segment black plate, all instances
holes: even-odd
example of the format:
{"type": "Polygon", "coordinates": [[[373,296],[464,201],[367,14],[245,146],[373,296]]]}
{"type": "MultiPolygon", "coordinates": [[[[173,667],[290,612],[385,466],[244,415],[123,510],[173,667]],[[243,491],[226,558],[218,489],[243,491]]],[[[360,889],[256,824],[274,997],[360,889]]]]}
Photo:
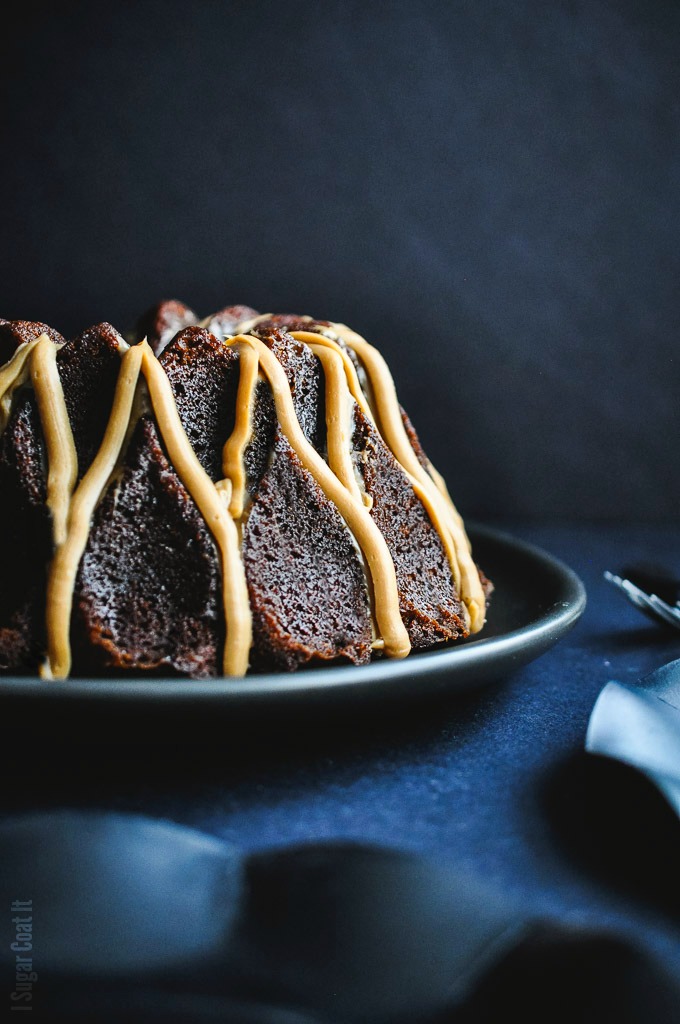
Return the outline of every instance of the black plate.
{"type": "Polygon", "coordinates": [[[364,667],[341,666],[301,671],[294,674],[268,674],[235,681],[226,679],[198,681],[159,678],[118,680],[75,679],[48,683],[34,678],[0,678],[0,696],[5,704],[22,705],[35,725],[36,714],[58,712],[62,724],[73,712],[114,713],[179,710],[183,715],[190,711],[261,713],[345,701],[414,697],[468,689],[492,682],[538,657],[575,624],[586,606],[585,588],[574,572],[543,550],[488,527],[471,527],[470,532],[475,558],[496,585],[483,634],[463,643],[399,660],[383,660],[364,667]]]}

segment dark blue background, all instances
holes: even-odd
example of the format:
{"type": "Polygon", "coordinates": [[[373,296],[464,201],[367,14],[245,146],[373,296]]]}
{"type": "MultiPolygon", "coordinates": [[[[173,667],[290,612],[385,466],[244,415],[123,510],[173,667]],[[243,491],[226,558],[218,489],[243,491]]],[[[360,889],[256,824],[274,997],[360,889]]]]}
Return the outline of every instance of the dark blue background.
{"type": "Polygon", "coordinates": [[[0,315],[46,320],[68,334],[103,318],[124,330],[156,298],[178,296],[205,313],[229,301],[344,320],[378,343],[392,364],[403,399],[464,512],[482,517],[671,519],[680,507],[678,380],[680,170],[680,7],[658,0],[493,3],[221,2],[167,2],[20,4],[5,26],[0,75],[3,91],[0,315]]]}

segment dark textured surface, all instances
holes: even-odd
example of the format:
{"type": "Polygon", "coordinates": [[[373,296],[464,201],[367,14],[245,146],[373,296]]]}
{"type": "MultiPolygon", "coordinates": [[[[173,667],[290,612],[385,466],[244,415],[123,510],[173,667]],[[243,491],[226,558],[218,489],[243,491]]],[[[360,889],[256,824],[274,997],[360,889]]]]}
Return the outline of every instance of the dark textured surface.
{"type": "Polygon", "coordinates": [[[121,477],[109,489],[97,509],[76,581],[73,624],[74,674],[101,673],[121,668],[166,675],[176,672],[197,677],[212,676],[219,670],[224,631],[219,563],[213,540],[195,505],[164,454],[155,424],[144,416],[133,434],[121,477]]]}
{"type": "Polygon", "coordinates": [[[243,453],[243,463],[246,475],[246,489],[251,500],[256,493],[266,469],[277,429],[277,421],[273,398],[266,380],[258,379],[255,390],[252,418],[253,429],[252,436],[243,453]]]}
{"type": "Polygon", "coordinates": [[[457,865],[519,902],[530,915],[547,915],[567,926],[605,929],[652,950],[676,967],[680,928],[677,875],[680,841],[678,821],[652,786],[629,770],[582,754],[587,724],[597,694],[610,679],[631,683],[680,654],[680,635],[652,626],[602,579],[602,571],[632,561],[661,559],[671,568],[680,568],[680,541],[674,528],[516,527],[512,531],[560,556],[581,575],[589,591],[589,605],[579,626],[542,658],[492,688],[415,707],[387,701],[373,709],[319,711],[310,719],[281,721],[266,714],[231,731],[222,716],[214,729],[209,720],[183,742],[164,745],[163,730],[153,731],[139,744],[123,742],[103,730],[62,741],[56,712],[54,741],[41,740],[37,749],[29,716],[4,721],[0,754],[2,813],[58,806],[85,806],[144,812],[197,826],[248,850],[262,850],[292,842],[329,839],[355,839],[426,852],[457,865]]]}
{"type": "Polygon", "coordinates": [[[680,252],[680,69],[680,10],[674,0],[561,0],[557,3],[429,0],[372,5],[347,0],[194,4],[189,18],[180,0],[102,5],[70,3],[14,5],[0,72],[4,94],[2,136],[7,156],[0,165],[4,221],[0,260],[0,316],[42,319],[68,335],[104,318],[124,331],[157,296],[176,296],[204,315],[230,302],[244,302],[264,311],[301,311],[347,322],[380,346],[395,374],[402,398],[430,454],[468,516],[675,518],[680,504],[680,474],[664,471],[676,461],[680,252]]]}
{"type": "MultiPolygon", "coordinates": [[[[309,350],[299,343],[294,342],[281,331],[264,327],[259,333],[261,338],[274,353],[283,366],[290,388],[296,415],[305,436],[315,448],[323,454],[325,450],[325,436],[323,378],[317,361],[309,350]]],[[[266,379],[259,379],[256,388],[253,415],[253,437],[244,450],[244,466],[246,471],[248,492],[253,498],[265,472],[277,429],[276,411],[272,394],[266,379]]]]}
{"type": "Polygon", "coordinates": [[[207,728],[199,741],[163,748],[151,734],[145,744],[118,744],[99,733],[51,753],[48,747],[24,768],[20,792],[10,781],[17,746],[28,741],[21,722],[13,722],[0,756],[5,760],[2,809],[82,805],[144,811],[202,827],[249,850],[314,839],[356,839],[432,853],[453,860],[525,904],[527,910],[555,914],[564,924],[607,928],[675,957],[680,934],[676,882],[680,840],[677,821],[651,786],[624,769],[582,755],[588,719],[596,696],[609,678],[632,682],[680,654],[680,636],[654,628],[601,579],[601,571],[630,558],[680,562],[676,530],[644,528],[542,527],[516,531],[562,558],[582,575],[591,597],[582,623],[543,658],[495,687],[418,709],[385,704],[374,713],[336,715],[282,725],[264,716],[250,729],[233,733],[207,728]]]}
{"type": "Polygon", "coordinates": [[[37,405],[33,394],[20,395],[0,441],[0,484],[1,518],[5,533],[4,555],[0,563],[0,670],[34,673],[44,648],[45,634],[43,613],[47,563],[52,551],[51,520],[45,505],[46,485],[44,441],[37,405]]]}
{"type": "Polygon", "coordinates": [[[11,359],[19,345],[34,340],[44,333],[56,343],[61,345],[65,340],[56,330],[45,324],[22,320],[9,321],[0,319],[0,365],[11,359]]]}
{"type": "Polygon", "coordinates": [[[234,329],[238,323],[258,316],[258,312],[250,307],[242,305],[231,305],[221,309],[213,314],[208,324],[208,329],[218,338],[223,339],[234,334],[234,329]]]}
{"type": "Polygon", "coordinates": [[[120,368],[119,346],[123,340],[116,330],[109,323],[101,323],[88,329],[65,345],[57,354],[57,365],[78,459],[78,480],[82,479],[100,448],[108,424],[120,368]]]}
{"type": "Polygon", "coordinates": [[[283,368],[289,385],[293,404],[298,421],[304,435],[317,451],[324,454],[326,433],[325,414],[324,377],[317,359],[305,344],[293,340],[285,331],[265,325],[255,331],[271,350],[283,368]]]}
{"type": "Polygon", "coordinates": [[[483,633],[450,646],[400,659],[380,658],[359,669],[352,665],[321,666],[283,678],[279,672],[241,679],[225,678],[203,680],[155,678],[128,678],[122,687],[119,679],[72,678],[46,686],[38,679],[0,676],[0,697],[10,718],[21,719],[28,713],[36,733],[51,732],[51,719],[57,708],[67,702],[73,713],[64,717],[64,727],[79,733],[86,718],[88,733],[97,734],[101,723],[117,724],[117,736],[126,741],[148,735],[150,720],[160,726],[168,743],[201,732],[208,716],[214,728],[235,726],[240,718],[258,722],[277,721],[283,730],[286,720],[299,722],[301,716],[314,716],[322,709],[329,720],[336,713],[380,708],[387,702],[396,706],[403,701],[421,704],[446,694],[466,694],[487,687],[540,657],[560,640],[580,620],[587,603],[585,588],[576,574],[548,552],[495,528],[469,524],[475,556],[491,569],[497,585],[483,633]]]}
{"type": "Polygon", "coordinates": [[[236,401],[239,378],[238,356],[235,351],[221,344],[206,330],[196,327],[190,327],[180,333],[164,351],[160,361],[169,379],[182,424],[199,462],[214,482],[223,479],[223,449],[234,428],[236,401]]]}
{"type": "MultiPolygon", "coordinates": [[[[255,500],[243,527],[243,555],[253,614],[254,649],[251,663],[257,671],[272,665],[290,670],[317,659],[326,660],[339,656],[359,664],[369,660],[371,639],[370,614],[361,560],[340,516],[294,453],[281,431],[277,430],[273,398],[268,387],[258,384],[253,415],[254,439],[245,449],[244,464],[248,478],[248,490],[255,500]],[[274,461],[266,465],[273,445],[274,461]]],[[[289,383],[295,412],[304,435],[317,451],[324,452],[325,438],[323,376],[312,352],[276,327],[267,325],[257,332],[282,365],[289,383]]]]}
{"type": "MultiPolygon", "coordinates": [[[[166,453],[152,415],[135,430],[133,443],[121,454],[121,466],[99,502],[77,576],[72,627],[75,674],[170,670],[198,678],[217,674],[221,605],[214,543],[166,453]]],[[[254,394],[251,440],[243,452],[247,489],[252,500],[242,524],[244,561],[253,612],[254,650],[251,667],[258,671],[346,659],[358,665],[371,660],[370,591],[362,555],[340,515],[276,426],[275,399],[263,370],[254,394]]],[[[371,514],[394,560],[401,613],[415,651],[466,635],[460,608],[443,545],[407,478],[370,423],[356,410],[351,445],[355,451],[355,468],[373,502],[371,514]]],[[[4,438],[0,467],[5,479],[7,521],[14,541],[3,594],[7,607],[1,617],[0,662],[7,671],[31,661],[36,672],[44,629],[30,622],[42,621],[45,568],[44,524],[33,522],[39,512],[24,516],[22,493],[36,509],[45,498],[40,428],[30,396],[21,397],[4,438]]],[[[223,451],[233,433],[239,385],[239,353],[196,324],[186,327],[167,343],[167,321],[196,318],[184,306],[166,301],[146,314],[174,399],[185,433],[203,469],[215,483],[224,477],[223,451]]],[[[82,479],[99,450],[109,421],[124,341],[112,326],[102,322],[60,347],[57,363],[78,459],[78,478],[82,479]]],[[[313,352],[273,321],[257,331],[286,376],[297,421],[308,442],[324,457],[327,441],[324,374],[313,352]]]]}
{"type": "Polygon", "coordinates": [[[1,895],[12,911],[21,966],[8,942],[0,952],[2,972],[18,981],[8,999],[36,1010],[41,1020],[69,1022],[190,1022],[194,1024],[304,1024],[312,1019],[330,1024],[492,1024],[504,1019],[556,1024],[677,1024],[680,1007],[680,969],[669,971],[663,957],[612,934],[539,917],[456,865],[380,847],[354,843],[313,843],[243,856],[236,848],[198,831],[141,815],[63,812],[20,816],[0,827],[1,895]],[[33,972],[32,942],[40,925],[40,972],[33,972]],[[17,890],[32,896],[18,905],[12,901],[17,890]],[[74,904],[82,908],[77,917],[68,911],[74,904]]]}
{"type": "Polygon", "coordinates": [[[365,489],[372,499],[371,517],[385,539],[394,563],[400,600],[400,610],[414,650],[429,647],[468,634],[461,613],[461,605],[456,593],[447,556],[441,541],[426,511],[401,468],[374,428],[359,409],[355,407],[353,441],[357,471],[362,477],[365,489]]]}
{"type": "Polygon", "coordinates": [[[370,661],[371,627],[370,610],[361,558],[338,512],[300,462],[283,435],[277,434],[273,460],[262,480],[243,531],[243,557],[252,608],[254,644],[251,664],[257,669],[272,667],[291,670],[312,661],[337,658],[360,664],[370,661]]]}
{"type": "Polygon", "coordinates": [[[146,338],[155,354],[159,355],[179,331],[198,322],[198,317],[190,308],[180,301],[176,300],[164,300],[149,309],[140,317],[132,334],[132,340],[138,342],[146,338]]]}

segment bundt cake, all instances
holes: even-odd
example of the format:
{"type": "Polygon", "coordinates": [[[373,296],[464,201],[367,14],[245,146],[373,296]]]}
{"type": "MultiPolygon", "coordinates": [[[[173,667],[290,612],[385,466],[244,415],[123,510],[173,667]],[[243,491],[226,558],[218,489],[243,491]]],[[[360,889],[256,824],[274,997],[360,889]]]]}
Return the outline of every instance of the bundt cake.
{"type": "Polygon", "coordinates": [[[490,585],[474,563],[461,520],[398,401],[388,368],[377,350],[344,325],[297,316],[260,315],[247,306],[229,306],[203,321],[180,302],[164,302],[150,310],[126,339],[104,322],[67,341],[44,323],[0,320],[0,470],[6,541],[0,602],[0,670],[12,674],[42,674],[43,679],[128,674],[203,678],[340,662],[362,665],[381,655],[396,658],[462,638],[482,628],[490,585]]]}

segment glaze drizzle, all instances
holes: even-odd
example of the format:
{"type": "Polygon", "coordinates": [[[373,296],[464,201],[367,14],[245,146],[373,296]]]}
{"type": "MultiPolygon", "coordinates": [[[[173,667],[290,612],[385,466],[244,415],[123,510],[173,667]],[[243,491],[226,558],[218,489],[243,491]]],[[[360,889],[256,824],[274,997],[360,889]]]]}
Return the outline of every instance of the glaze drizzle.
{"type": "Polygon", "coordinates": [[[252,621],[245,572],[240,551],[240,540],[236,526],[216,487],[201,465],[182,426],[170,383],[162,367],[145,340],[140,344],[143,352],[142,367],[155,417],[170,460],[182,482],[197,506],[215,540],[221,558],[223,598],[226,626],[226,638],[223,656],[223,675],[228,676],[244,676],[247,670],[252,637],[252,621]]]}
{"type": "Polygon", "coordinates": [[[143,356],[141,346],[137,345],[123,353],[110,417],[101,446],[94,460],[73,495],[68,514],[68,527],[64,542],[56,548],[48,574],[46,615],[48,644],[47,660],[41,669],[42,678],[64,679],[69,675],[71,667],[70,624],[75,584],[78,568],[87,543],[93,513],[116,468],[128,430],[143,356]]]}
{"type": "Polygon", "coordinates": [[[328,499],[335,505],[357,542],[366,560],[374,591],[377,624],[385,644],[385,649],[390,657],[403,658],[410,652],[410,642],[399,611],[399,600],[394,566],[385,541],[362,502],[353,496],[307,440],[296,416],[289,385],[284,369],[276,357],[262,341],[252,335],[239,334],[227,340],[228,345],[249,346],[257,352],[260,365],[268,380],[273,394],[279,425],[303,465],[315,479],[328,499]]]}
{"type": "Polygon", "coordinates": [[[485,620],[486,601],[478,571],[472,559],[469,542],[464,530],[462,519],[454,505],[420,463],[410,442],[402,419],[393,379],[383,356],[362,337],[343,324],[334,323],[331,328],[359,357],[367,374],[376,406],[376,420],[382,436],[407,474],[439,533],[448,555],[457,588],[468,614],[470,631],[476,634],[482,627],[485,620]]]}
{"type": "Polygon", "coordinates": [[[409,636],[401,618],[395,568],[384,538],[370,515],[371,500],[357,476],[351,455],[354,405],[373,423],[405,473],[439,535],[472,632],[476,632],[484,622],[485,598],[461,519],[449,497],[445,483],[433,467],[421,465],[406,433],[391,374],[382,356],[360,336],[340,323],[310,331],[290,331],[295,340],[307,346],[318,360],[324,376],[328,463],[308,442],[299,423],[286,373],[271,349],[250,331],[270,317],[267,313],[235,327],[237,333],[223,343],[239,349],[240,369],[234,429],[223,450],[223,479],[214,484],[201,465],[184,430],[168,377],[146,340],[132,347],[119,345],[121,364],[109,420],[99,451],[77,487],[77,454],[57,366],[58,347],[45,335],[19,346],[12,359],[0,370],[0,434],[7,425],[16,391],[32,382],[47,451],[47,504],[52,518],[54,553],[48,575],[46,614],[48,642],[47,658],[40,671],[43,678],[66,679],[71,669],[70,624],[76,578],[96,506],[120,470],[128,442],[139,416],[151,409],[171,464],[197,507],[213,537],[220,559],[226,634],[222,663],[224,676],[242,676],[247,672],[252,638],[252,618],[241,550],[241,524],[246,513],[246,475],[244,455],[253,433],[253,416],[258,379],[266,379],[272,392],[279,426],[299,459],[344,520],[364,559],[375,632],[373,648],[399,659],[410,653],[409,636]],[[346,348],[353,350],[366,373],[368,399],[346,348]]]}
{"type": "Polygon", "coordinates": [[[54,546],[58,548],[65,540],[71,496],[78,476],[78,463],[75,444],[57,365],[57,346],[43,333],[30,355],[30,372],[37,403],[47,451],[48,474],[47,479],[47,506],[52,518],[54,546]]]}
{"type": "Polygon", "coordinates": [[[230,499],[228,505],[231,516],[238,520],[243,516],[245,504],[246,474],[244,460],[245,451],[253,433],[253,418],[255,399],[259,370],[259,360],[256,352],[250,348],[244,347],[241,352],[239,367],[240,372],[236,405],[235,427],[223,450],[223,468],[224,480],[222,485],[229,481],[231,485],[230,499]]]}

